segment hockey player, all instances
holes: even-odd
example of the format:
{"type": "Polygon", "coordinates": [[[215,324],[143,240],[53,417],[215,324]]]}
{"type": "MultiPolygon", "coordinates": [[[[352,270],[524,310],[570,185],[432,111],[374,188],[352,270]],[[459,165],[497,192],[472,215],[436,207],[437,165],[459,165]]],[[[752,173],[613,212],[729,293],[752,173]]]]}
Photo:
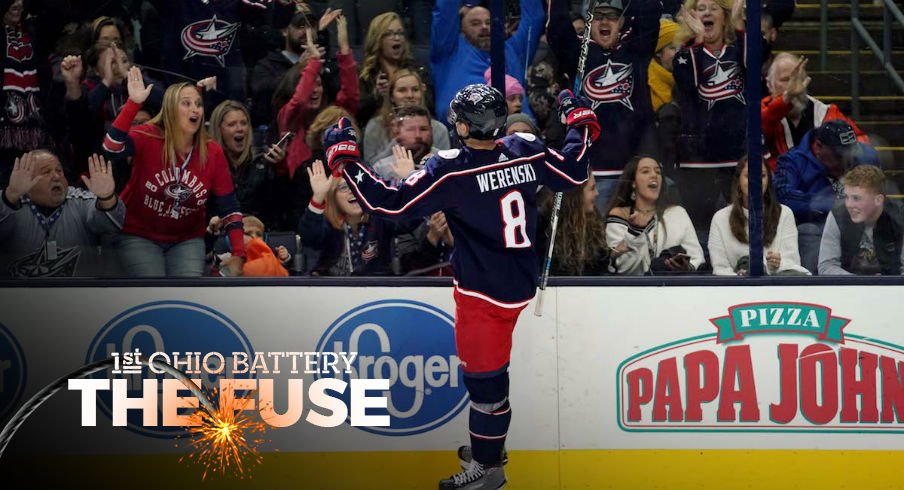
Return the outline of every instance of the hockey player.
{"type": "Polygon", "coordinates": [[[561,153],[547,148],[534,135],[519,133],[500,139],[507,114],[506,100],[499,91],[484,85],[469,85],[460,90],[449,105],[450,120],[463,144],[462,148],[441,151],[427,162],[426,166],[395,186],[381,180],[360,159],[356,137],[347,119],[327,131],[323,141],[330,169],[341,173],[361,204],[370,212],[390,216],[422,217],[443,210],[455,240],[453,253],[456,345],[471,403],[469,425],[473,462],[463,471],[439,482],[439,488],[477,490],[502,488],[506,481],[501,456],[510,420],[508,367],[513,330],[520,312],[533,299],[538,282],[537,257],[534,249],[537,215],[535,194],[540,184],[555,190],[567,190],[586,181],[588,173],[586,158],[588,144],[596,139],[600,129],[594,113],[568,91],[561,94],[559,112],[569,127],[561,153]]]}
{"type": "MultiPolygon", "coordinates": [[[[630,159],[639,153],[654,153],[655,147],[654,118],[648,81],[648,68],[657,44],[662,6],[659,0],[595,0],[589,3],[592,14],[584,74],[581,93],[589,99],[606,135],[606,144],[595,145],[591,150],[590,160],[599,195],[596,201],[598,209],[604,213],[609,199],[614,192],[623,169],[630,159]]],[[[575,77],[582,46],[569,17],[569,2],[565,0],[550,0],[547,35],[550,46],[560,63],[560,72],[575,77]]]]}

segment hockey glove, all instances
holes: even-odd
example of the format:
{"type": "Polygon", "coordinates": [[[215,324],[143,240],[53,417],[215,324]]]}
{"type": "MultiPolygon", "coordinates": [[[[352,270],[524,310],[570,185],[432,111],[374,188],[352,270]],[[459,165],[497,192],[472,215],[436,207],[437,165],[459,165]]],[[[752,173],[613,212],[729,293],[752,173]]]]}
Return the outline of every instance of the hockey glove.
{"type": "Polygon", "coordinates": [[[569,90],[564,90],[559,94],[558,101],[559,103],[558,110],[561,121],[570,128],[580,129],[587,128],[589,140],[591,142],[595,141],[601,132],[600,127],[595,114],[591,108],[589,101],[582,97],[576,96],[569,90]]]}
{"type": "Polygon", "coordinates": [[[339,175],[344,167],[344,165],[350,161],[360,161],[360,152],[356,140],[356,134],[350,120],[346,117],[342,117],[337,124],[329,128],[324,134],[323,143],[328,165],[334,175],[339,175]]]}

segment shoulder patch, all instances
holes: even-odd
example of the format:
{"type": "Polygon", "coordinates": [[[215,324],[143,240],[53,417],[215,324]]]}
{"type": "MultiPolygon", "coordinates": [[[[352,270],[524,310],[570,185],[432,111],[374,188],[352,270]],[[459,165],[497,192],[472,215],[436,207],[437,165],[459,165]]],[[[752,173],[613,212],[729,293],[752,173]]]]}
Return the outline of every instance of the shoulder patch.
{"type": "Polygon", "coordinates": [[[537,137],[535,135],[531,133],[515,132],[513,134],[529,142],[533,142],[537,141],[537,137]]]}
{"type": "Polygon", "coordinates": [[[441,158],[449,160],[456,159],[460,153],[460,149],[454,148],[455,149],[441,150],[437,152],[437,156],[441,158]]]}

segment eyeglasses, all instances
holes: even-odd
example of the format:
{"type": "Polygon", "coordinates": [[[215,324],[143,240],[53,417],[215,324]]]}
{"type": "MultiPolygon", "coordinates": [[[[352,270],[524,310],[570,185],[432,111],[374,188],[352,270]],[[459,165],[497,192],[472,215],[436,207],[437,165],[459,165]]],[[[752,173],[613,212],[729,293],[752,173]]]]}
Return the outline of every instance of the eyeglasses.
{"type": "Polygon", "coordinates": [[[605,11],[595,11],[593,15],[594,20],[598,19],[601,20],[617,21],[621,16],[621,12],[612,10],[605,11]]]}
{"type": "Polygon", "coordinates": [[[401,30],[391,30],[383,33],[382,37],[395,37],[404,38],[405,36],[405,31],[401,30]]]}

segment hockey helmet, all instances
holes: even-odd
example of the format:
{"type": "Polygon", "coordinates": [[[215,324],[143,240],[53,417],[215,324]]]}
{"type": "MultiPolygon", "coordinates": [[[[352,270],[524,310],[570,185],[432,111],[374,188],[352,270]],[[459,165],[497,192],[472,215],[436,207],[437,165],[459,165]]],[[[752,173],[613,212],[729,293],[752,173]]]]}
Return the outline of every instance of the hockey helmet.
{"type": "Polygon", "coordinates": [[[468,138],[480,140],[491,140],[497,138],[501,133],[505,125],[508,110],[505,98],[497,89],[483,84],[472,84],[463,88],[458,92],[450,103],[449,122],[453,124],[460,122],[468,124],[470,129],[468,138]]]}

